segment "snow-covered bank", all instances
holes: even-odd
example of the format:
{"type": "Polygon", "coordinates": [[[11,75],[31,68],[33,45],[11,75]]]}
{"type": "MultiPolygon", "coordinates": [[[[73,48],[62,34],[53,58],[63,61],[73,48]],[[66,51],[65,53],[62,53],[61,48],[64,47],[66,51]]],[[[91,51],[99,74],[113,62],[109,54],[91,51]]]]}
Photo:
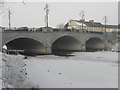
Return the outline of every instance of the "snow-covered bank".
{"type": "Polygon", "coordinates": [[[11,55],[3,54],[2,57],[2,61],[1,59],[2,63],[2,87],[5,88],[32,88],[34,87],[35,89],[35,85],[28,79],[26,69],[26,65],[25,61],[24,56],[20,55],[11,55]]]}
{"type": "Polygon", "coordinates": [[[2,53],[0,51],[0,90],[2,89],[2,53]]]}
{"type": "Polygon", "coordinates": [[[67,57],[63,57],[50,55],[33,57],[28,57],[28,59],[26,63],[27,65],[27,71],[29,79],[33,81],[34,83],[39,85],[42,88],[117,88],[118,86],[118,62],[117,64],[118,58],[118,53],[116,52],[81,52],[77,53],[74,53],[75,56],[67,57]]]}

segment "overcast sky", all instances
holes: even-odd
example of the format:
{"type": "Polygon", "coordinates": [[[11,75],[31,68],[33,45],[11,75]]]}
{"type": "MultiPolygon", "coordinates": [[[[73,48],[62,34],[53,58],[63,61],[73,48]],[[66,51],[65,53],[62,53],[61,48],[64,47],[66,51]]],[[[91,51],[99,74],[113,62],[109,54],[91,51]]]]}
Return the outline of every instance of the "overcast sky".
{"type": "MultiPolygon", "coordinates": [[[[59,24],[64,24],[71,19],[79,20],[80,19],[80,15],[79,14],[81,10],[84,10],[85,12],[85,19],[88,20],[93,20],[104,23],[103,22],[103,16],[105,16],[105,14],[108,18],[108,24],[117,24],[118,22],[118,3],[116,2],[47,2],[49,5],[50,10],[49,15],[49,25],[53,27],[55,27],[59,24]]],[[[44,7],[46,3],[42,2],[27,2],[26,4],[20,3],[7,3],[5,6],[7,9],[9,5],[9,7],[12,13],[11,18],[11,25],[14,26],[21,26],[36,27],[40,27],[45,26],[44,20],[45,14],[44,7]]],[[[4,13],[2,19],[2,25],[4,26],[8,26],[8,18],[7,13],[4,13]]]]}

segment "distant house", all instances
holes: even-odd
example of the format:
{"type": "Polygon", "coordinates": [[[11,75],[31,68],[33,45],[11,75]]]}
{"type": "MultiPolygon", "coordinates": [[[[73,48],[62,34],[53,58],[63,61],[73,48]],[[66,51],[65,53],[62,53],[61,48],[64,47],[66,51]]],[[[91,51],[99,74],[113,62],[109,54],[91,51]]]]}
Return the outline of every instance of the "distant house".
{"type": "MultiPolygon", "coordinates": [[[[67,22],[64,27],[65,29],[75,29],[75,30],[79,30],[79,31],[96,31],[96,32],[104,32],[105,31],[105,25],[101,24],[100,22],[94,22],[94,20],[85,21],[85,20],[71,20],[67,22]],[[82,24],[83,24],[83,27],[82,27],[82,24]],[[83,28],[83,29],[82,29],[83,28]]],[[[107,32],[114,32],[115,31],[115,32],[118,31],[118,25],[106,25],[106,30],[107,32]]]]}
{"type": "MultiPolygon", "coordinates": [[[[106,31],[109,32],[118,32],[119,28],[118,30],[118,25],[106,25],[106,31]]],[[[104,26],[105,28],[105,25],[104,26]]]]}

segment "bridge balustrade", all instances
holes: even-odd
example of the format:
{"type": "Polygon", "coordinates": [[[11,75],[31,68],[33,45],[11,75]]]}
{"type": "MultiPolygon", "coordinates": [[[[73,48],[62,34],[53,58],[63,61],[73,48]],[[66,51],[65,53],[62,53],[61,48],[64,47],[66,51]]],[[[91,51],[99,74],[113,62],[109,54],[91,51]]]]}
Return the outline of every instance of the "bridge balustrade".
{"type": "MultiPolygon", "coordinates": [[[[45,31],[48,32],[80,32],[85,33],[83,32],[87,33],[91,33],[102,34],[105,32],[92,31],[87,30],[75,29],[77,30],[73,29],[72,30],[70,29],[53,29],[53,31],[45,31]]],[[[14,29],[16,30],[10,29],[12,30],[6,29],[2,29],[2,32],[7,31],[19,31],[17,32],[23,31],[34,32],[38,31],[39,32],[45,32],[43,30],[39,28],[37,29],[32,28],[30,29],[14,29]]]]}

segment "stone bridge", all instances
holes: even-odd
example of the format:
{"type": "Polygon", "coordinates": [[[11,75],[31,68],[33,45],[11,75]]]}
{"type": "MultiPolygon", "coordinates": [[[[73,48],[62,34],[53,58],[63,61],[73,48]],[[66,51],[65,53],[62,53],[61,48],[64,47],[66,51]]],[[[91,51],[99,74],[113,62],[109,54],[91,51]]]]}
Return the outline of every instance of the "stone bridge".
{"type": "Polygon", "coordinates": [[[61,51],[89,51],[102,50],[111,49],[111,45],[114,45],[116,41],[116,38],[112,33],[108,34],[105,33],[101,34],[96,33],[78,32],[66,32],[68,31],[60,32],[49,32],[31,31],[3,31],[2,34],[2,46],[5,45],[7,46],[7,49],[14,50],[25,50],[27,52],[32,52],[38,54],[48,54],[55,53],[61,51]]]}

